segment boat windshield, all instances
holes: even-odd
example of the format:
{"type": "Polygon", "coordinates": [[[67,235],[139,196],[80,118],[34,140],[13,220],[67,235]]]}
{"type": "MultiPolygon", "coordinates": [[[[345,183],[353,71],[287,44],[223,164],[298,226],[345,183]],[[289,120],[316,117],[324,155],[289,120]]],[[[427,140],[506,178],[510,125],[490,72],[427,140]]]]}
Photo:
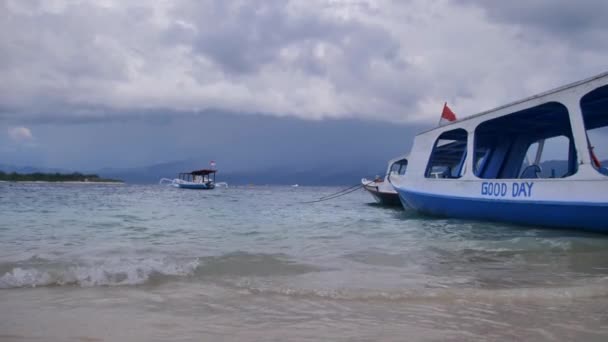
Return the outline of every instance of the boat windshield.
{"type": "Polygon", "coordinates": [[[405,175],[408,163],[407,159],[402,159],[395,162],[391,165],[390,174],[395,175],[405,175]]]}
{"type": "Polygon", "coordinates": [[[608,86],[602,86],[590,92],[581,98],[581,108],[586,131],[587,132],[588,146],[592,166],[599,172],[604,175],[608,175],[608,86]]]}

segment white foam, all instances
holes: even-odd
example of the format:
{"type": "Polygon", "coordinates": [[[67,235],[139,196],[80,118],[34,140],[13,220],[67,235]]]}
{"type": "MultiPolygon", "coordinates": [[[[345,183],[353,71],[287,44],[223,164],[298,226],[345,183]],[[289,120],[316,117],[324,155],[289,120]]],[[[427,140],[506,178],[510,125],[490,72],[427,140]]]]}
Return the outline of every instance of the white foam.
{"type": "Polygon", "coordinates": [[[24,269],[17,267],[12,270],[13,271],[8,272],[1,277],[0,278],[0,288],[28,287],[34,287],[39,286],[48,285],[52,282],[50,274],[46,272],[33,269],[24,269]]]}
{"type": "Polygon", "coordinates": [[[144,259],[142,260],[110,260],[100,264],[89,264],[74,266],[55,267],[51,269],[43,269],[31,267],[26,268],[16,267],[0,277],[0,288],[75,285],[86,287],[93,286],[135,285],[147,283],[152,275],[169,276],[191,276],[199,265],[198,259],[181,262],[175,260],[161,259],[144,259]]]}

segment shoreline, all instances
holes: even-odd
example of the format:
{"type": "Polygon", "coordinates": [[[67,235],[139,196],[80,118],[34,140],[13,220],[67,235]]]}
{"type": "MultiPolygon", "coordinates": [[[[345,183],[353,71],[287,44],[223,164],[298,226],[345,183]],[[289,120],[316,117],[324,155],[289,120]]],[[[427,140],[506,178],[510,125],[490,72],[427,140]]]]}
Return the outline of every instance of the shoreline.
{"type": "Polygon", "coordinates": [[[126,183],[122,182],[102,181],[96,182],[98,181],[42,181],[10,181],[0,180],[0,183],[13,183],[28,184],[26,183],[35,184],[89,184],[95,184],[116,185],[123,185],[126,183]]]}

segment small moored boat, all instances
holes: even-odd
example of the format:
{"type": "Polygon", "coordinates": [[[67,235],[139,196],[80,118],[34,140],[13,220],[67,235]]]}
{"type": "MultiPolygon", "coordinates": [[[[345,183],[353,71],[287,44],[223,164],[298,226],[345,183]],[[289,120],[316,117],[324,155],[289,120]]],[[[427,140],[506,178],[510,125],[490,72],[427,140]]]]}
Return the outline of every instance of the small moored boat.
{"type": "Polygon", "coordinates": [[[181,173],[178,174],[178,178],[172,179],[164,178],[160,180],[160,184],[168,184],[178,188],[188,189],[209,190],[215,188],[215,177],[217,170],[211,169],[204,169],[200,170],[196,170],[191,172],[181,173]]]}
{"type": "Polygon", "coordinates": [[[447,217],[501,221],[532,225],[571,228],[608,233],[608,171],[595,153],[602,153],[602,145],[608,132],[608,72],[600,75],[432,129],[417,135],[408,158],[409,164],[407,173],[390,178],[404,206],[429,214],[447,217]]]}
{"type": "Polygon", "coordinates": [[[361,182],[364,189],[370,193],[378,204],[389,206],[401,206],[398,194],[395,190],[390,182],[390,177],[393,175],[404,175],[407,167],[407,160],[405,156],[400,156],[389,161],[387,170],[384,178],[378,177],[372,181],[365,178],[362,178],[361,182]]]}

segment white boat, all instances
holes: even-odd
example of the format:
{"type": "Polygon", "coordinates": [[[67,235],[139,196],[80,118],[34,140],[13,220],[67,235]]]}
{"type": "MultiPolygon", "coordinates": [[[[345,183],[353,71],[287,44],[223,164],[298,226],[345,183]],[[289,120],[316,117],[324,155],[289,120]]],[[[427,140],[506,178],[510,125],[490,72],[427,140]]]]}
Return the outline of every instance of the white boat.
{"type": "Polygon", "coordinates": [[[425,213],[447,217],[503,221],[531,225],[572,228],[608,233],[608,171],[595,155],[608,130],[608,72],[585,80],[581,81],[435,128],[417,135],[408,158],[409,164],[405,175],[391,176],[390,181],[398,192],[403,205],[425,213]]]}
{"type": "Polygon", "coordinates": [[[401,205],[397,191],[395,190],[390,182],[390,176],[404,175],[407,168],[407,161],[406,156],[400,156],[389,161],[387,169],[384,177],[376,177],[375,179],[371,180],[364,178],[361,181],[363,188],[369,192],[378,204],[389,206],[399,206],[401,205]]]}
{"type": "Polygon", "coordinates": [[[206,169],[196,170],[191,172],[179,173],[178,178],[172,179],[164,178],[160,180],[159,184],[168,184],[175,187],[180,188],[187,189],[206,190],[210,190],[215,188],[215,175],[218,170],[206,169]]]}

